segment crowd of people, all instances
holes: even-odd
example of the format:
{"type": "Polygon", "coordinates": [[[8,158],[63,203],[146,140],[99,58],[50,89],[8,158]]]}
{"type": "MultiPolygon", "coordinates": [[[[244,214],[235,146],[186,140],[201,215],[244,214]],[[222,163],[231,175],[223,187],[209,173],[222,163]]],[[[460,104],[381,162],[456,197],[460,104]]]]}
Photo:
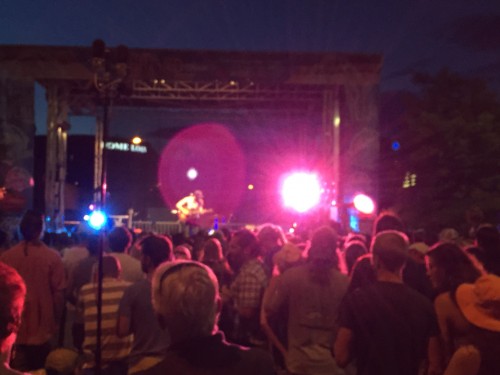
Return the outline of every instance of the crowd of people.
{"type": "Polygon", "coordinates": [[[339,233],[336,226],[327,224],[299,233],[285,233],[278,225],[265,224],[257,228],[230,230],[223,228],[210,234],[200,230],[190,238],[181,233],[171,236],[153,233],[135,234],[126,227],[115,227],[104,237],[90,233],[76,233],[63,249],[52,249],[43,242],[43,216],[29,210],[20,221],[21,241],[0,254],[0,375],[27,373],[58,375],[84,374],[127,375],[185,374],[396,375],[492,375],[500,372],[500,233],[493,225],[483,224],[474,229],[472,238],[465,240],[453,229],[443,230],[437,243],[431,245],[418,236],[408,236],[403,221],[393,212],[382,212],[374,222],[373,234],[339,233]]]}

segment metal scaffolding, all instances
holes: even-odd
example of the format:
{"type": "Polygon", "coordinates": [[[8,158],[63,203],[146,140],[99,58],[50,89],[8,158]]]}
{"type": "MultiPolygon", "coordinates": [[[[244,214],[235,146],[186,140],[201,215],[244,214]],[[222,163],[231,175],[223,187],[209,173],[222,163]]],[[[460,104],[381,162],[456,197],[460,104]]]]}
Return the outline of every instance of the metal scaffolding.
{"type": "MultiPolygon", "coordinates": [[[[347,163],[357,176],[370,176],[376,159],[374,142],[362,156],[356,156],[355,137],[377,137],[377,90],[383,58],[379,55],[335,53],[294,53],[159,50],[131,49],[127,68],[127,76],[123,81],[119,95],[113,97],[113,105],[135,107],[200,108],[246,108],[250,110],[264,109],[295,112],[312,111],[323,115],[322,126],[325,143],[325,158],[330,166],[335,200],[340,202],[346,189],[369,188],[370,179],[354,178],[350,179],[342,165],[347,163]],[[356,134],[350,135],[344,145],[341,140],[345,129],[354,129],[356,134]],[[374,163],[366,162],[367,151],[374,163]]],[[[103,126],[98,112],[101,103],[93,69],[91,48],[76,47],[22,46],[0,46],[0,74],[15,79],[30,79],[43,85],[47,91],[48,110],[47,119],[47,148],[45,190],[45,210],[54,230],[61,230],[64,217],[64,186],[66,175],[66,146],[68,130],[68,115],[90,115],[96,117],[96,128],[94,189],[98,192],[102,174],[103,126]]]]}

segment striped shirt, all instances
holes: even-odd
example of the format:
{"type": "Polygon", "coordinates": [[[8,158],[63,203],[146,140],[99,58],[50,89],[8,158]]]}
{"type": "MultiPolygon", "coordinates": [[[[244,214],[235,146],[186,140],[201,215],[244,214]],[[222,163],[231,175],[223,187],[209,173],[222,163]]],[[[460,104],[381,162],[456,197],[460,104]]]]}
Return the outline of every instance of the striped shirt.
{"type": "MultiPolygon", "coordinates": [[[[110,278],[104,278],[103,282],[102,305],[101,342],[101,357],[104,368],[110,362],[124,359],[129,355],[132,343],[132,335],[120,339],[116,334],[117,320],[119,304],[125,290],[130,284],[121,280],[110,278]]],[[[97,333],[97,284],[91,283],[83,286],[80,291],[77,306],[80,317],[83,318],[85,336],[83,346],[84,352],[93,355],[95,354],[97,333]]],[[[84,366],[92,368],[95,364],[91,361],[84,366]]]]}

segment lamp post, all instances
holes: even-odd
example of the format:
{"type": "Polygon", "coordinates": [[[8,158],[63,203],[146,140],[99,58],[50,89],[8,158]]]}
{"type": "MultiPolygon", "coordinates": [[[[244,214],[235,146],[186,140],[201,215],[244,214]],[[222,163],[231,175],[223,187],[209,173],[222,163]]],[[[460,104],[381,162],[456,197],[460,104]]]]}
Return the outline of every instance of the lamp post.
{"type": "MultiPolygon", "coordinates": [[[[96,200],[97,208],[105,213],[107,186],[107,151],[104,145],[108,138],[109,118],[109,109],[112,99],[116,97],[120,94],[120,88],[127,73],[127,69],[128,49],[124,46],[119,46],[113,51],[107,49],[103,41],[98,39],[93,42],[92,51],[93,82],[98,94],[98,101],[102,106],[102,117],[101,126],[96,133],[96,161],[95,165],[98,169],[100,173],[96,173],[94,184],[99,183],[99,193],[96,200]]],[[[100,229],[100,242],[98,258],[97,312],[96,349],[95,363],[97,375],[101,375],[101,365],[102,361],[101,352],[102,344],[101,340],[102,326],[101,322],[102,318],[102,300],[103,278],[103,268],[102,264],[105,238],[105,229],[100,229]]]]}

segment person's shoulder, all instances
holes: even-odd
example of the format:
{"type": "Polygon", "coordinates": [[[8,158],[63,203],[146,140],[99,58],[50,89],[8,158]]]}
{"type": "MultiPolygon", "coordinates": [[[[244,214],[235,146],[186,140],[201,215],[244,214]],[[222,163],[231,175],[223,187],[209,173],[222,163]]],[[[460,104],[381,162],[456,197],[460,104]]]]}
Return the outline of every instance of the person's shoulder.
{"type": "Polygon", "coordinates": [[[130,283],[127,287],[125,291],[128,295],[133,296],[141,295],[145,294],[149,295],[151,292],[151,283],[146,279],[143,279],[130,283]]]}
{"type": "Polygon", "coordinates": [[[56,259],[60,260],[62,263],[62,257],[60,253],[60,252],[55,249],[48,247],[46,247],[46,248],[53,258],[56,259]]]}
{"type": "Polygon", "coordinates": [[[231,353],[231,358],[238,358],[234,367],[241,370],[237,373],[244,374],[274,374],[274,364],[273,359],[269,352],[261,348],[252,348],[225,341],[224,346],[226,353],[231,353]]]}
{"type": "Polygon", "coordinates": [[[83,297],[89,294],[94,292],[96,285],[96,284],[91,282],[83,285],[80,289],[79,294],[83,297]]]}
{"type": "Polygon", "coordinates": [[[303,265],[299,265],[289,268],[282,273],[280,274],[279,279],[280,277],[280,282],[287,283],[292,282],[296,280],[304,280],[305,275],[309,272],[307,264],[301,264],[303,265]]]}
{"type": "Polygon", "coordinates": [[[439,294],[435,299],[434,302],[434,306],[436,310],[437,311],[450,310],[455,307],[455,303],[453,301],[449,292],[439,294]]]}
{"type": "Polygon", "coordinates": [[[126,263],[128,267],[129,266],[136,266],[140,268],[140,261],[129,254],[125,253],[118,253],[112,252],[111,255],[116,257],[121,263],[126,263]]]}
{"type": "Polygon", "coordinates": [[[418,291],[405,284],[403,284],[405,288],[405,292],[410,296],[408,297],[423,305],[432,307],[432,303],[430,299],[418,291]]]}
{"type": "Polygon", "coordinates": [[[14,256],[15,256],[16,252],[20,251],[21,247],[21,243],[18,243],[6,250],[1,254],[0,255],[0,260],[6,259],[11,257],[14,256]]]}
{"type": "Polygon", "coordinates": [[[60,253],[55,249],[48,246],[44,243],[39,244],[39,253],[41,254],[48,259],[53,260],[57,259],[61,261],[62,263],[62,257],[60,253]]]}

